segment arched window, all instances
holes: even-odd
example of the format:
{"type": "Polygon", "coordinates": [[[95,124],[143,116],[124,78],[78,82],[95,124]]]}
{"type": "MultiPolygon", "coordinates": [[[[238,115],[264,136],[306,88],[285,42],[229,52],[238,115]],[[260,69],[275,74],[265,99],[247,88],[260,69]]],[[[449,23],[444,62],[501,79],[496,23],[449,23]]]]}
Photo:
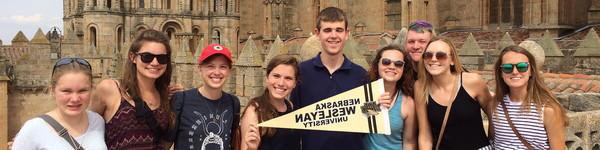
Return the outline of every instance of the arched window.
{"type": "Polygon", "coordinates": [[[168,9],[172,9],[171,6],[171,0],[166,0],[166,8],[168,9]]]}
{"type": "Polygon", "coordinates": [[[145,8],[144,0],[139,0],[139,8],[145,8]]]}
{"type": "Polygon", "coordinates": [[[112,7],[112,0],[107,0],[107,6],[110,10],[112,7]]]}
{"type": "Polygon", "coordinates": [[[200,30],[197,28],[193,28],[192,31],[193,35],[189,42],[189,46],[192,53],[194,53],[198,45],[198,42],[200,38],[200,30]]]}
{"type": "Polygon", "coordinates": [[[490,0],[490,2],[489,7],[490,5],[489,12],[489,23],[498,23],[498,0],[490,0]]]}
{"type": "Polygon", "coordinates": [[[97,29],[94,27],[90,27],[90,45],[93,47],[97,47],[97,29]]]}
{"type": "Polygon", "coordinates": [[[97,0],[92,0],[92,6],[97,6],[97,0]]]}
{"type": "Polygon", "coordinates": [[[189,10],[192,11],[193,11],[195,7],[194,8],[195,5],[194,0],[189,0],[189,10]]]}
{"type": "Polygon", "coordinates": [[[387,1],[386,10],[386,29],[393,30],[399,30],[402,28],[401,23],[401,0],[389,0],[387,1]]]}
{"type": "Polygon", "coordinates": [[[221,37],[220,31],[219,31],[216,29],[214,29],[213,32],[211,39],[212,37],[212,43],[216,43],[221,44],[220,36],[221,37]]]}
{"type": "Polygon", "coordinates": [[[165,31],[166,33],[170,39],[174,39],[174,34],[176,33],[176,29],[172,27],[168,27],[165,31]]]}
{"type": "Polygon", "coordinates": [[[122,27],[118,27],[116,33],[117,31],[116,36],[116,40],[117,48],[119,51],[123,49],[121,48],[124,42],[124,36],[123,32],[124,33],[122,29],[122,27]]]}

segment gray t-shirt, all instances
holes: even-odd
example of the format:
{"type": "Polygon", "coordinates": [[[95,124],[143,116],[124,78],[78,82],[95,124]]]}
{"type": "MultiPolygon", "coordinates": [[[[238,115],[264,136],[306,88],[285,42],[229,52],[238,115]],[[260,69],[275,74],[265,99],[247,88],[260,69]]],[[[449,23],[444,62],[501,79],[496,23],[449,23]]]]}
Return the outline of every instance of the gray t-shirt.
{"type": "MultiPolygon", "coordinates": [[[[66,150],[73,149],[71,145],[64,138],[60,137],[54,129],[42,119],[37,117],[27,121],[16,135],[15,140],[11,149],[18,150],[66,150]]],[[[87,111],[89,125],[85,133],[77,137],[74,137],[77,142],[86,150],[106,150],[107,148],[104,139],[104,120],[100,115],[94,112],[87,111]]]]}

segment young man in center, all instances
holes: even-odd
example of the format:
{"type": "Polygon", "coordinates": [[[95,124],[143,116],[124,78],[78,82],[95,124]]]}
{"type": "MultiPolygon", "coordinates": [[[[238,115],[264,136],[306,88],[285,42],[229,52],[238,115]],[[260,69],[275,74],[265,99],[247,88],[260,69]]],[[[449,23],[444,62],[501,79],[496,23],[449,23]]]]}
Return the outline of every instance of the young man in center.
{"type": "MultiPolygon", "coordinates": [[[[344,43],[348,38],[349,34],[347,17],[341,9],[333,7],[329,7],[322,10],[317,17],[315,32],[321,43],[322,50],[318,55],[311,59],[305,61],[300,64],[300,81],[290,97],[298,109],[326,98],[333,96],[361,85],[367,82],[367,75],[365,69],[354,63],[343,55],[343,47],[344,43]]],[[[302,150],[317,150],[334,149],[355,150],[364,149],[362,142],[364,134],[342,132],[320,131],[306,130],[302,132],[302,150]]]]}

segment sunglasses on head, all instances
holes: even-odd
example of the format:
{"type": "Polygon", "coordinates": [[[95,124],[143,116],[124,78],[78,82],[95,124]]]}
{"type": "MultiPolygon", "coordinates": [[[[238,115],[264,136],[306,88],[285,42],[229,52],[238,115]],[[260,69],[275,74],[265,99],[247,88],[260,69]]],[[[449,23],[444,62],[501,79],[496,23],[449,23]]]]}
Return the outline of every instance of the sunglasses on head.
{"type": "Polygon", "coordinates": [[[70,64],[75,62],[91,70],[91,66],[89,62],[87,60],[80,58],[62,58],[58,60],[53,67],[52,74],[53,75],[56,69],[57,68],[64,65],[70,64]]]}
{"type": "Polygon", "coordinates": [[[399,68],[404,67],[402,66],[406,63],[400,60],[394,61],[389,60],[391,59],[386,58],[382,58],[381,63],[386,66],[388,66],[393,63],[395,67],[399,68]]]}
{"type": "Polygon", "coordinates": [[[431,60],[434,56],[435,54],[436,59],[442,61],[448,58],[448,54],[445,52],[436,52],[434,53],[430,52],[426,52],[423,54],[423,58],[426,60],[431,60]]]}
{"type": "Polygon", "coordinates": [[[140,56],[142,62],[145,63],[150,63],[156,58],[159,64],[165,64],[169,63],[170,59],[171,58],[167,55],[169,54],[154,54],[147,52],[143,52],[145,53],[135,53],[140,56]]]}
{"type": "Polygon", "coordinates": [[[512,68],[516,68],[518,72],[522,73],[527,72],[529,67],[529,63],[525,62],[520,62],[516,64],[501,64],[500,67],[501,71],[508,74],[513,72],[514,69],[512,68]]]}

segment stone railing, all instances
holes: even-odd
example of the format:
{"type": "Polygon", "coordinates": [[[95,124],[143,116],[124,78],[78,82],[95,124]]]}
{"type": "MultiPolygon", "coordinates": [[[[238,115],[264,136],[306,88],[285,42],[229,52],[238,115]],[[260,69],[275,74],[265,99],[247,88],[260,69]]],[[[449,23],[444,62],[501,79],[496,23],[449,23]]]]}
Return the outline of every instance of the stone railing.
{"type": "Polygon", "coordinates": [[[600,149],[600,136],[598,132],[600,129],[600,93],[574,93],[572,94],[561,94],[557,96],[559,100],[563,107],[569,110],[568,116],[569,118],[569,124],[567,128],[566,141],[567,149],[572,150],[596,150],[600,149]]]}

